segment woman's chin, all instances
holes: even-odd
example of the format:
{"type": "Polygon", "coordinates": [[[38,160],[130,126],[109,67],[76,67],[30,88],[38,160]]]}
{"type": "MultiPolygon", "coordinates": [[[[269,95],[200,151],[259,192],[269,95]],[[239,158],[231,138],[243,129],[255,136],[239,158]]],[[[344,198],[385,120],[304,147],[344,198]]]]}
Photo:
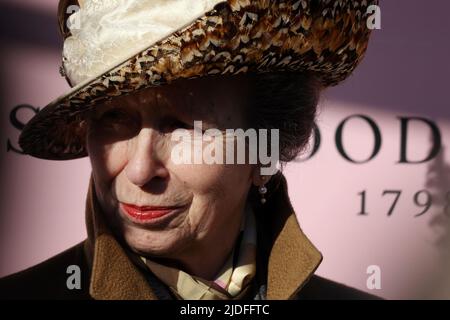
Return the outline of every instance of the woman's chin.
{"type": "Polygon", "coordinates": [[[124,240],[131,249],[133,251],[140,255],[145,256],[168,257],[172,256],[184,248],[185,248],[189,241],[186,239],[181,237],[180,233],[168,231],[154,231],[144,230],[130,226],[124,233],[124,240]]]}

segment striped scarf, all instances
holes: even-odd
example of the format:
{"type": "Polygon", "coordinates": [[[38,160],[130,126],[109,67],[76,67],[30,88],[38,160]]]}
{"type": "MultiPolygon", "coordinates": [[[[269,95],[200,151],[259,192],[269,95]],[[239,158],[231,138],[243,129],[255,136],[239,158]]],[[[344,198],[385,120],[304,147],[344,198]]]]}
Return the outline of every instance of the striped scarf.
{"type": "Polygon", "coordinates": [[[141,258],[154,275],[167,285],[170,289],[178,298],[186,300],[224,300],[239,299],[246,294],[255,275],[256,271],[256,225],[254,213],[249,204],[247,204],[241,225],[241,232],[239,236],[234,249],[231,253],[213,281],[208,281],[198,277],[189,274],[176,268],[160,264],[141,256],[141,258]]]}

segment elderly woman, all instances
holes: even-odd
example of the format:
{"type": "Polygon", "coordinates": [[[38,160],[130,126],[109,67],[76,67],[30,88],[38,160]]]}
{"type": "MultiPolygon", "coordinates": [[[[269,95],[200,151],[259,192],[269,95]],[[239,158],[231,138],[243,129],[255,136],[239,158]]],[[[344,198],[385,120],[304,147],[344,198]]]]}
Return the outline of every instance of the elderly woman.
{"type": "Polygon", "coordinates": [[[62,72],[74,89],[48,105],[27,124],[20,137],[20,144],[25,153],[39,158],[63,160],[89,156],[92,166],[92,174],[86,202],[87,240],[39,265],[3,279],[0,283],[1,295],[5,297],[81,299],[282,299],[372,298],[366,294],[314,275],[323,257],[301,230],[288,197],[286,182],[281,172],[276,170],[273,162],[287,163],[297,157],[307,144],[313,127],[319,95],[322,89],[341,82],[353,71],[365,52],[370,32],[367,27],[367,8],[376,1],[324,1],[208,0],[190,1],[125,0],[109,1],[79,0],[79,11],[68,10],[77,2],[65,0],[59,3],[60,28],[65,39],[62,72]],[[81,283],[73,285],[69,269],[79,267],[81,283]],[[245,147],[243,160],[233,147],[243,141],[245,147]],[[252,128],[258,135],[255,141],[246,135],[252,128]],[[265,158],[260,150],[270,146],[265,158]],[[205,161],[208,154],[217,161],[205,161]],[[176,150],[185,152],[180,158],[176,150]],[[256,153],[257,161],[249,161],[256,153]]]}

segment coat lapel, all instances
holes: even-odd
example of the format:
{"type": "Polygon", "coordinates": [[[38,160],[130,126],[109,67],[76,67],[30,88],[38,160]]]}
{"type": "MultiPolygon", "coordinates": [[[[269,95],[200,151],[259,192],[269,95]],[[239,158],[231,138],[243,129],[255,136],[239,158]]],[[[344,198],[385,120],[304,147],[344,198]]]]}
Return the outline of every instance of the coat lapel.
{"type": "Polygon", "coordinates": [[[282,230],[273,245],[269,258],[268,267],[267,290],[267,299],[274,300],[285,300],[293,298],[314,273],[322,260],[322,256],[300,229],[297,222],[295,215],[291,214],[285,223],[282,230]]]}
{"type": "Polygon", "coordinates": [[[157,300],[156,296],[148,284],[146,279],[130,259],[122,247],[114,237],[104,221],[103,216],[98,203],[96,199],[92,176],[91,175],[86,207],[86,219],[88,234],[88,250],[92,267],[90,286],[90,294],[94,299],[101,300],[157,300]]]}
{"type": "Polygon", "coordinates": [[[258,234],[258,243],[263,255],[262,263],[267,266],[265,270],[267,274],[267,299],[274,300],[285,300],[295,298],[295,294],[303,287],[318,267],[322,260],[322,255],[304,234],[299,225],[293,208],[289,198],[286,179],[281,175],[276,191],[269,195],[266,204],[262,205],[257,215],[260,219],[258,234]]]}

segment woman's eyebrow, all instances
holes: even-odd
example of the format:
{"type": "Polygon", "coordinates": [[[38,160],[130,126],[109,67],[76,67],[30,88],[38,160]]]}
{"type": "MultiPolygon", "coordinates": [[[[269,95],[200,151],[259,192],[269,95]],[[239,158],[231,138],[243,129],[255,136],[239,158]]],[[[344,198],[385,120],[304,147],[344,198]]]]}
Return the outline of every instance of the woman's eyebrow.
{"type": "Polygon", "coordinates": [[[186,97],[186,95],[182,95],[179,93],[175,93],[182,96],[174,97],[167,96],[163,99],[159,99],[158,103],[161,107],[165,108],[165,111],[171,112],[176,114],[182,116],[194,117],[198,115],[198,110],[197,105],[194,100],[186,97]]]}

